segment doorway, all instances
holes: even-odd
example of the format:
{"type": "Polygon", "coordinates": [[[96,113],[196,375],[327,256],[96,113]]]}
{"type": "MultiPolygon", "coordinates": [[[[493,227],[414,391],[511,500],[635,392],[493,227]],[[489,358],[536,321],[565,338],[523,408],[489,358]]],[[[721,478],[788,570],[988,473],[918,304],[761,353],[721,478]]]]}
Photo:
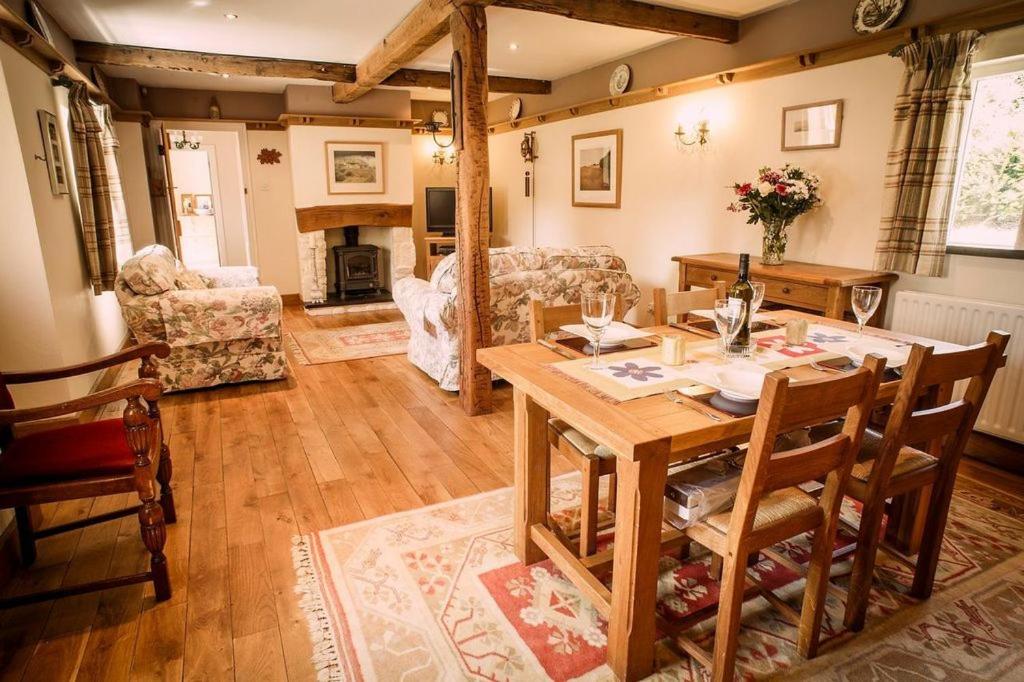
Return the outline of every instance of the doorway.
{"type": "Polygon", "coordinates": [[[175,215],[180,258],[187,268],[192,269],[239,265],[250,265],[252,261],[241,161],[239,136],[230,131],[167,130],[167,158],[171,189],[170,198],[175,215]]]}

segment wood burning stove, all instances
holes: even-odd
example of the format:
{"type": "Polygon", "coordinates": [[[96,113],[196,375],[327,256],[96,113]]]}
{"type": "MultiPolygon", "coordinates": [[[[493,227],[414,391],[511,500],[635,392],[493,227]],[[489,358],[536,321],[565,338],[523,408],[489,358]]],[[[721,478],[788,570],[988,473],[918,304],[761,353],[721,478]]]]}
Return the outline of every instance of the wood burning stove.
{"type": "Polygon", "coordinates": [[[380,261],[381,253],[379,247],[372,245],[358,245],[358,227],[344,227],[345,244],[333,247],[336,278],[335,289],[337,295],[343,299],[350,294],[379,294],[382,290],[380,261]]]}

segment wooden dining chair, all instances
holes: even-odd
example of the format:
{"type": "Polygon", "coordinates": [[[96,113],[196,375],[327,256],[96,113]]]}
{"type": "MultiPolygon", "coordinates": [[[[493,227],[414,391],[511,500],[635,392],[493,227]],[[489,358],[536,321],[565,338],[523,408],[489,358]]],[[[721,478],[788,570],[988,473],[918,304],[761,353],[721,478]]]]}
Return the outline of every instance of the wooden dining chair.
{"type": "Polygon", "coordinates": [[[716,282],[713,288],[670,293],[665,288],[654,288],[653,293],[653,308],[654,324],[659,327],[679,320],[675,318],[685,315],[691,311],[702,309],[714,309],[715,301],[726,297],[726,286],[724,282],[716,282]]]}
{"type": "MultiPolygon", "coordinates": [[[[562,420],[555,418],[548,421],[548,436],[552,447],[563,455],[580,472],[583,481],[580,516],[580,526],[578,546],[580,557],[592,555],[596,550],[599,525],[599,489],[601,476],[609,476],[609,483],[605,506],[610,512],[614,512],[616,502],[615,455],[610,449],[597,443],[562,420]]],[[[543,301],[533,299],[530,304],[530,319],[531,341],[543,339],[564,325],[582,323],[582,313],[580,305],[544,306],[543,301]]],[[[622,299],[617,296],[614,319],[621,321],[624,314],[622,299]]]]}
{"type": "Polygon", "coordinates": [[[985,342],[958,352],[934,354],[933,348],[915,344],[912,348],[883,436],[867,433],[845,493],[863,504],[844,622],[849,629],[859,632],[865,624],[874,567],[880,543],[879,537],[888,499],[918,492],[925,495],[930,487],[921,545],[914,568],[914,577],[910,594],[926,600],[932,591],[958,465],[996,371],[1002,364],[1009,337],[1005,331],[991,331],[985,342]],[[950,388],[955,381],[969,380],[965,395],[953,402],[950,388]]]}
{"type": "Polygon", "coordinates": [[[165,342],[134,346],[94,361],[52,370],[0,373],[0,509],[14,508],[22,565],[29,566],[36,560],[36,540],[136,513],[140,520],[142,540],[150,554],[150,571],[0,600],[0,609],[152,580],[157,602],[171,598],[171,587],[163,549],[166,538],[165,524],[177,520],[170,483],[172,472],[170,452],[163,440],[158,402],[162,389],[152,357],[166,358],[171,350],[165,342]],[[31,408],[16,408],[8,387],[83,375],[123,364],[133,360],[142,360],[137,380],[57,404],[31,408]],[[33,528],[29,507],[33,505],[124,493],[137,492],[141,505],[38,530],[33,528]],[[15,432],[16,426],[113,404],[126,400],[122,418],[98,420],[21,434],[15,432]]]}
{"type": "Polygon", "coordinates": [[[843,489],[862,439],[884,369],[885,359],[870,354],[861,368],[846,374],[792,384],[782,372],[772,372],[765,380],[732,510],[716,514],[685,529],[688,538],[723,558],[723,566],[713,654],[683,635],[676,636],[678,645],[710,671],[713,681],[733,680],[742,605],[747,588],[748,556],[760,552],[772,557],[766,548],[803,533],[814,532],[802,607],[799,613],[750,575],[749,580],[784,617],[798,627],[798,654],[808,658],[816,655],[843,489]],[[827,422],[846,415],[843,431],[817,443],[793,449],[776,451],[776,437],[794,429],[827,422]],[[825,481],[821,497],[813,497],[796,486],[821,479],[825,481]]]}

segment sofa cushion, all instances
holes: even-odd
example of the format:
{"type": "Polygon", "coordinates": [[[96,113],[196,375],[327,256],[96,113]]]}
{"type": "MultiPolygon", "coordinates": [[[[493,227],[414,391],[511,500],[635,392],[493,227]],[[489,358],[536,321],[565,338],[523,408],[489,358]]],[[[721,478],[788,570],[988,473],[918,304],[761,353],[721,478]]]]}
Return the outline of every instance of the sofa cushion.
{"type": "Polygon", "coordinates": [[[155,244],[143,248],[125,262],[121,269],[120,276],[127,286],[134,292],[141,295],[156,295],[176,288],[175,280],[178,274],[178,266],[177,261],[169,249],[162,245],[155,244]]]}
{"type": "Polygon", "coordinates": [[[542,269],[548,270],[563,269],[600,269],[626,272],[625,262],[618,255],[594,253],[591,254],[556,254],[547,256],[543,262],[542,269]]]}
{"type": "Polygon", "coordinates": [[[489,263],[489,273],[491,277],[507,274],[518,271],[537,270],[543,268],[543,257],[535,249],[522,247],[491,248],[489,263]]]}
{"type": "MultiPolygon", "coordinates": [[[[611,247],[604,246],[556,247],[511,247],[490,248],[489,272],[490,278],[501,277],[518,272],[540,271],[551,269],[583,269],[594,268],[620,271],[624,272],[626,268],[623,260],[615,256],[611,247]]],[[[450,254],[439,263],[431,275],[430,284],[441,293],[448,294],[454,292],[457,286],[457,266],[455,254],[450,254]]]]}
{"type": "Polygon", "coordinates": [[[159,298],[160,312],[164,322],[166,341],[172,348],[241,339],[281,338],[281,300],[276,288],[268,286],[237,288],[173,291],[159,298]]]}
{"type": "Polygon", "coordinates": [[[189,270],[181,270],[177,275],[175,281],[176,288],[180,290],[194,290],[210,288],[211,281],[197,272],[189,270]]]}

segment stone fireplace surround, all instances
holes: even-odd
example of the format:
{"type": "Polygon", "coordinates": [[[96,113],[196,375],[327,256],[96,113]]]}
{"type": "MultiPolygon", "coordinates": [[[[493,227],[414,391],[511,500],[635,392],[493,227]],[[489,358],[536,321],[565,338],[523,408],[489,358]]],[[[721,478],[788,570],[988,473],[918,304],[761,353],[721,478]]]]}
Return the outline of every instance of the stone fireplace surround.
{"type": "MultiPolygon", "coordinates": [[[[329,292],[328,262],[329,252],[328,244],[341,244],[341,228],[352,225],[339,225],[338,227],[298,233],[301,297],[304,304],[318,303],[326,299],[329,292]]],[[[359,225],[359,243],[378,245],[382,249],[384,265],[384,287],[390,291],[393,287],[393,283],[399,279],[412,276],[416,258],[415,249],[411,227],[401,226],[367,226],[359,225]]],[[[351,306],[359,306],[358,302],[353,302],[351,306]]]]}

